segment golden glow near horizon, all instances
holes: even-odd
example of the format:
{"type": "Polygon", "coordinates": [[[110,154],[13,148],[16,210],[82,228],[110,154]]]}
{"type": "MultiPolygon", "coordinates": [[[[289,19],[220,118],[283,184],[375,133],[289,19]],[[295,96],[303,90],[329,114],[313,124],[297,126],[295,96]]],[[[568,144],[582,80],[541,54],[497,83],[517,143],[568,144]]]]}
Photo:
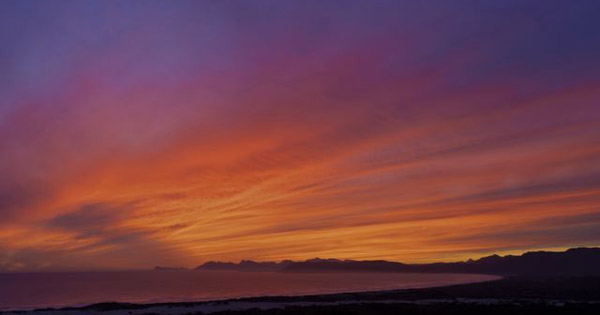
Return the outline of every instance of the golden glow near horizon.
{"type": "MultiPolygon", "coordinates": [[[[44,13],[50,25],[13,18],[4,22],[44,29],[42,35],[24,28],[17,39],[7,39],[8,63],[16,65],[0,75],[15,82],[0,95],[0,157],[0,271],[117,268],[148,268],[155,265],[194,266],[208,260],[269,260],[322,258],[385,259],[406,262],[454,261],[495,253],[518,253],[528,250],[600,245],[600,84],[594,55],[579,47],[592,39],[538,38],[547,22],[534,25],[524,17],[499,30],[493,13],[481,8],[483,17],[442,7],[433,12],[412,8],[390,10],[362,5],[344,10],[336,7],[314,8],[282,4],[265,16],[260,5],[243,12],[224,4],[202,10],[179,2],[169,12],[147,3],[121,9],[108,5],[92,16],[82,8],[53,8],[44,13]],[[398,21],[398,14],[426,16],[446,13],[427,28],[412,19],[398,21]],[[549,53],[545,48],[556,41],[575,47],[549,53]],[[492,32],[496,42],[475,32],[475,28],[492,32]],[[47,41],[56,45],[54,50],[40,46],[47,41]],[[320,18],[309,25],[304,22],[317,14],[320,18]],[[507,36],[518,29],[522,37],[507,36]]],[[[559,10],[547,13],[574,29],[577,25],[559,10]]],[[[17,17],[31,16],[27,9],[15,7],[5,11],[17,17]]]]}

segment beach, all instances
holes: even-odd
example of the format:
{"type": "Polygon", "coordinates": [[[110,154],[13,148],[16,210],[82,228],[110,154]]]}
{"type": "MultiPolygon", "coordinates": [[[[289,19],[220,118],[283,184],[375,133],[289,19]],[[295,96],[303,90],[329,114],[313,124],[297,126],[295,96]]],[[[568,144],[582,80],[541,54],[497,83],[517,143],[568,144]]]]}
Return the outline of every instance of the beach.
{"type": "Polygon", "coordinates": [[[102,303],[79,308],[43,309],[32,311],[11,311],[2,314],[69,315],[100,314],[107,315],[139,315],[160,314],[164,315],[203,314],[303,314],[307,313],[316,314],[343,313],[353,314],[406,313],[433,314],[437,312],[469,314],[494,313],[528,314],[535,313],[558,314],[592,314],[600,310],[600,277],[559,277],[553,278],[509,277],[501,279],[475,283],[429,288],[392,290],[318,295],[261,297],[212,301],[176,303],[135,304],[121,303],[102,303]]]}
{"type": "Polygon", "coordinates": [[[238,298],[278,296],[301,296],[351,292],[378,291],[411,288],[422,288],[492,280],[500,277],[489,275],[444,273],[350,272],[263,272],[188,270],[171,270],[167,271],[136,271],[90,272],[0,274],[0,310],[29,310],[43,308],[82,307],[93,304],[110,302],[147,304],[154,303],[189,302],[223,300],[238,298]]]}

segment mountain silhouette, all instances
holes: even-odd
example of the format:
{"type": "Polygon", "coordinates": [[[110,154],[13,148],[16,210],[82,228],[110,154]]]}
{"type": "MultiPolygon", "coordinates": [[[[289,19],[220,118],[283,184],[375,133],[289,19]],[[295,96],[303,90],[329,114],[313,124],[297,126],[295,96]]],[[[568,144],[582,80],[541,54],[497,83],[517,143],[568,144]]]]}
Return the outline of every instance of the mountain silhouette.
{"type": "Polygon", "coordinates": [[[227,262],[210,261],[202,265],[195,268],[197,270],[226,270],[249,271],[281,271],[290,263],[293,261],[287,260],[280,262],[257,262],[250,260],[243,260],[238,264],[227,262]]]}
{"type": "Polygon", "coordinates": [[[360,261],[356,260],[323,259],[317,258],[304,261],[256,262],[249,260],[244,260],[237,264],[229,262],[208,262],[196,268],[198,270],[222,270],[255,271],[311,272],[371,272],[456,273],[475,273],[505,275],[566,275],[570,276],[577,275],[600,275],[600,248],[574,248],[563,252],[536,251],[525,253],[521,255],[509,255],[505,256],[493,255],[474,260],[469,260],[465,262],[445,262],[425,264],[410,264],[381,260],[360,261]]]}

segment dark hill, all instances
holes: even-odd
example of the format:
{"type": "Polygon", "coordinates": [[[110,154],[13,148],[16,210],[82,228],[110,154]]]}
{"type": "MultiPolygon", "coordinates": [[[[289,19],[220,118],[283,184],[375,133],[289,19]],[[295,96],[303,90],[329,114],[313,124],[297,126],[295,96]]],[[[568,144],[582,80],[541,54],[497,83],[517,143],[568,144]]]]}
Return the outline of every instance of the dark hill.
{"type": "Polygon", "coordinates": [[[249,260],[244,260],[237,264],[229,262],[208,262],[196,268],[202,270],[270,271],[301,272],[384,272],[473,273],[508,275],[560,275],[575,276],[600,275],[600,248],[574,248],[563,252],[554,252],[542,251],[528,252],[521,255],[509,255],[505,256],[493,255],[474,260],[462,262],[420,264],[406,264],[382,260],[362,261],[352,260],[322,259],[318,258],[297,262],[287,260],[280,262],[256,262],[249,260]]]}
{"type": "Polygon", "coordinates": [[[199,270],[224,270],[247,271],[278,271],[283,270],[290,261],[274,262],[257,262],[250,260],[243,260],[238,264],[227,262],[219,262],[211,261],[199,266],[194,269],[199,270]]]}
{"type": "Polygon", "coordinates": [[[434,272],[479,273],[505,275],[600,275],[600,248],[575,248],[562,252],[548,252],[544,251],[528,252],[519,256],[510,255],[506,256],[493,255],[476,260],[470,260],[466,262],[419,264],[406,264],[384,261],[322,260],[310,260],[302,262],[291,262],[282,271],[371,271],[404,272],[434,272]]]}

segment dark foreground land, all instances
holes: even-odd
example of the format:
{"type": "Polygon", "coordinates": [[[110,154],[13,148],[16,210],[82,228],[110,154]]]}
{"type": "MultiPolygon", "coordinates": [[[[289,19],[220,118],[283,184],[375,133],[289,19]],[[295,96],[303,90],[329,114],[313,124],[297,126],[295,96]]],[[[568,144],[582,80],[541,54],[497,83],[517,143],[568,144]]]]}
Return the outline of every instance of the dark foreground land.
{"type": "Polygon", "coordinates": [[[403,303],[390,304],[372,303],[363,303],[359,304],[330,306],[319,306],[301,307],[295,306],[282,309],[261,310],[255,309],[244,311],[232,311],[217,313],[213,314],[245,314],[268,315],[276,315],[283,314],[287,315],[304,314],[354,314],[359,315],[382,314],[455,314],[459,315],[492,314],[508,314],[512,315],[521,314],[597,314],[600,310],[598,306],[583,304],[569,304],[561,307],[544,305],[529,305],[519,306],[506,304],[504,305],[484,305],[450,304],[418,305],[403,303]]]}
{"type": "Polygon", "coordinates": [[[217,314],[254,314],[259,315],[300,314],[457,314],[465,315],[480,314],[600,314],[600,277],[563,277],[559,278],[539,277],[515,277],[489,282],[434,288],[331,295],[297,298],[275,298],[269,300],[280,301],[302,300],[327,302],[336,301],[361,301],[354,304],[310,306],[294,306],[277,309],[264,310],[254,309],[241,312],[226,311],[217,314]]]}
{"type": "Polygon", "coordinates": [[[482,314],[600,314],[600,276],[586,277],[510,277],[495,281],[433,288],[321,295],[294,297],[263,297],[207,302],[145,304],[103,303],[81,308],[49,309],[26,312],[14,312],[9,314],[62,315],[103,314],[107,315],[142,314],[175,314],[179,315],[206,314],[253,314],[258,315],[301,314],[457,314],[465,315],[482,314]]]}

